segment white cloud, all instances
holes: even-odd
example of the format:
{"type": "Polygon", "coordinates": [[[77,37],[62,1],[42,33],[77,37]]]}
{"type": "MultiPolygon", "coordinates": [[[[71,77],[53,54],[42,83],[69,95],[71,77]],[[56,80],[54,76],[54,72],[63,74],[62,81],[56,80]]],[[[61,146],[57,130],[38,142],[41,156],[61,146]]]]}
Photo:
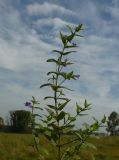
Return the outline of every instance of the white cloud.
{"type": "Polygon", "coordinates": [[[50,15],[54,13],[55,12],[56,13],[63,14],[74,15],[76,14],[72,11],[63,7],[52,3],[45,2],[42,4],[37,3],[31,4],[30,3],[27,7],[27,10],[30,15],[46,15],[44,16],[49,15],[50,15]]]}
{"type": "Polygon", "coordinates": [[[32,68],[36,69],[39,66],[43,66],[40,68],[46,68],[46,65],[44,64],[46,60],[46,58],[44,55],[50,51],[48,50],[51,50],[52,45],[48,45],[50,44],[44,42],[40,39],[39,39],[38,35],[23,22],[21,18],[20,12],[18,11],[10,5],[6,7],[5,2],[4,3],[4,8],[0,6],[0,36],[1,34],[0,41],[0,67],[1,67],[13,70],[26,70],[32,68]],[[40,65],[39,63],[40,61],[40,65]]]}
{"type": "MultiPolygon", "coordinates": [[[[13,70],[22,70],[30,68],[34,69],[39,66],[39,65],[45,68],[46,65],[44,64],[46,60],[45,54],[49,52],[47,51],[51,50],[51,46],[45,43],[40,40],[36,39],[38,38],[33,36],[35,35],[26,35],[29,33],[25,33],[27,34],[23,36],[23,37],[19,35],[20,36],[21,42],[17,41],[14,40],[12,41],[11,42],[6,40],[0,39],[0,54],[1,56],[0,61],[0,65],[1,67],[13,70]],[[23,40],[24,42],[23,44],[22,42],[23,40]],[[39,53],[40,50],[40,55],[39,53]],[[24,38],[25,36],[25,40],[24,38]],[[40,64],[39,63],[40,61],[40,64]]],[[[16,37],[15,34],[14,36],[16,37]]]]}
{"type": "Polygon", "coordinates": [[[109,14],[110,13],[113,18],[119,18],[119,7],[117,6],[112,6],[114,7],[108,6],[107,5],[106,10],[109,14]]]}
{"type": "Polygon", "coordinates": [[[40,27],[41,28],[49,26],[49,27],[53,27],[53,30],[58,30],[64,27],[67,27],[65,26],[72,23],[70,23],[65,21],[59,18],[45,18],[41,19],[38,19],[34,24],[38,29],[40,27]]]}
{"type": "MultiPolygon", "coordinates": [[[[86,38],[82,39],[81,42],[79,50],[75,58],[72,56],[74,60],[77,64],[76,66],[77,70],[81,76],[78,84],[75,83],[74,86],[76,88],[77,94],[81,99],[84,97],[91,101],[92,105],[96,107],[95,111],[95,115],[97,115],[96,110],[100,110],[100,114],[97,116],[100,116],[101,112],[101,111],[104,107],[104,112],[108,113],[112,111],[110,110],[118,110],[118,100],[115,101],[115,95],[113,98],[111,94],[112,94],[111,89],[114,84],[118,84],[119,82],[118,78],[119,74],[118,67],[119,69],[118,56],[118,50],[117,52],[118,45],[118,41],[116,41],[116,38],[111,38],[105,37],[101,35],[99,36],[95,35],[91,35],[86,38]]],[[[72,97],[75,97],[75,100],[78,99],[78,96],[72,95],[72,97]]]]}

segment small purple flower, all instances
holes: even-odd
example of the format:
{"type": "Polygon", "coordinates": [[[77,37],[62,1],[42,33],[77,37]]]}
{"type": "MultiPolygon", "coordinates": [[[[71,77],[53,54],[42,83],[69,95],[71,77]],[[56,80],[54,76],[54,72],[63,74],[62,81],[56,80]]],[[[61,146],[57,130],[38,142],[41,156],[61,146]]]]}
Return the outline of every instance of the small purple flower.
{"type": "Polygon", "coordinates": [[[80,77],[80,75],[75,75],[74,74],[75,78],[79,79],[80,77]]]}
{"type": "Polygon", "coordinates": [[[25,106],[28,107],[32,108],[32,106],[31,102],[27,102],[26,101],[25,106]]]}
{"type": "Polygon", "coordinates": [[[73,46],[77,46],[78,45],[74,42],[70,42],[73,46]]]}
{"type": "Polygon", "coordinates": [[[63,66],[66,67],[67,58],[66,60],[65,58],[63,66]]]}
{"type": "Polygon", "coordinates": [[[66,63],[65,64],[64,62],[63,67],[66,67],[66,63]]]}
{"type": "Polygon", "coordinates": [[[76,43],[72,42],[72,45],[74,46],[78,45],[76,43]]]}

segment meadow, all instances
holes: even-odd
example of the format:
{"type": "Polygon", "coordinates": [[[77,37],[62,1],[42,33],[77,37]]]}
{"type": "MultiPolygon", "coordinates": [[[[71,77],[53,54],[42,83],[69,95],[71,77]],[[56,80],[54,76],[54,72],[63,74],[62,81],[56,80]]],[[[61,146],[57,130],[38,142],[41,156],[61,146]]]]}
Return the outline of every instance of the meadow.
{"type": "MultiPolygon", "coordinates": [[[[32,135],[28,134],[16,134],[0,133],[0,160],[37,160],[38,154],[37,156],[37,152],[33,146],[34,146],[33,138],[32,135]]],[[[81,160],[91,160],[92,154],[92,152],[95,156],[95,159],[98,160],[119,160],[119,136],[106,136],[102,137],[98,138],[100,139],[90,138],[89,141],[92,142],[98,148],[95,150],[88,148],[87,148],[83,150],[79,153],[81,156],[81,160]]],[[[56,160],[56,154],[55,149],[42,135],[41,141],[41,145],[47,146],[47,148],[50,154],[46,158],[46,160],[56,160]]]]}

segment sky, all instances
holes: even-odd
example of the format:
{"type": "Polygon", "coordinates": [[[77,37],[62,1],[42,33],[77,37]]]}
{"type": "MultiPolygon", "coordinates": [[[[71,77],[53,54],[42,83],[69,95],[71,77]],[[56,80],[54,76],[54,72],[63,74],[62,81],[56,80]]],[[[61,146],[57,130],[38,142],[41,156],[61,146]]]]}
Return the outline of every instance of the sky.
{"type": "Polygon", "coordinates": [[[67,25],[75,26],[78,24],[82,23],[84,27],[82,34],[84,37],[77,40],[80,46],[77,51],[71,58],[74,63],[72,68],[75,72],[80,74],[80,79],[77,81],[73,81],[67,84],[75,91],[72,92],[68,91],[67,96],[72,99],[72,100],[69,106],[69,111],[73,114],[76,102],[82,105],[85,99],[92,104],[92,109],[88,112],[91,117],[96,116],[99,120],[105,113],[107,116],[113,111],[119,112],[119,0],[40,0],[0,0],[0,116],[5,117],[8,115],[9,111],[19,109],[25,109],[24,104],[25,102],[30,100],[33,95],[40,101],[42,107],[45,107],[46,102],[42,98],[50,92],[48,89],[40,89],[40,85],[47,82],[47,72],[53,69],[55,67],[45,61],[55,55],[52,52],[53,49],[58,49],[60,45],[59,32],[64,31],[67,25]]]}

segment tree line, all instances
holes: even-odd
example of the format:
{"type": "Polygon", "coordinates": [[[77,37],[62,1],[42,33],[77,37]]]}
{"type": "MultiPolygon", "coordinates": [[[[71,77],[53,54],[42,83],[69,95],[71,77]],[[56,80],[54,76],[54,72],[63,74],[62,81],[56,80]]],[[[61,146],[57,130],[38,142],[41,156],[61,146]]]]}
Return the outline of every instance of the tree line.
{"type": "Polygon", "coordinates": [[[5,124],[4,120],[1,116],[0,119],[0,131],[9,132],[21,133],[30,132],[31,130],[31,115],[30,111],[22,110],[13,110],[15,111],[10,111],[8,117],[7,124],[5,124]]]}
{"type": "MultiPolygon", "coordinates": [[[[31,132],[31,122],[32,120],[31,113],[30,111],[22,110],[13,110],[15,111],[10,111],[9,113],[8,124],[5,124],[4,120],[1,116],[0,119],[0,131],[9,132],[22,133],[31,132]]],[[[111,135],[119,135],[119,113],[118,113],[114,111],[108,116],[107,123],[106,131],[111,135]]]]}
{"type": "Polygon", "coordinates": [[[119,135],[119,114],[117,112],[113,111],[113,113],[112,111],[108,118],[107,124],[107,128],[106,129],[108,133],[109,131],[110,135],[119,135]]]}

